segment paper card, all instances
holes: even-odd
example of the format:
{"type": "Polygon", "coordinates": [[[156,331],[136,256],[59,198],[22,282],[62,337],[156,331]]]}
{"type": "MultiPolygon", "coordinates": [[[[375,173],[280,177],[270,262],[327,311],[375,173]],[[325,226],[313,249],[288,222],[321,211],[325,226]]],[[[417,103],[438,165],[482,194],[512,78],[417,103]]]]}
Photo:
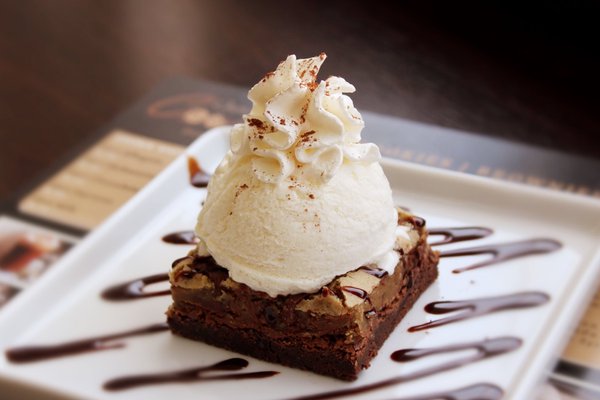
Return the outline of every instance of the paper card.
{"type": "Polygon", "coordinates": [[[115,211],[152,179],[184,150],[183,146],[157,139],[146,137],[119,129],[115,129],[49,179],[35,189],[18,203],[20,212],[81,229],[88,230],[92,229],[115,211]]]}
{"type": "Polygon", "coordinates": [[[566,360],[581,364],[600,370],[600,292],[597,292],[589,306],[585,314],[575,332],[563,356],[566,360]]]}

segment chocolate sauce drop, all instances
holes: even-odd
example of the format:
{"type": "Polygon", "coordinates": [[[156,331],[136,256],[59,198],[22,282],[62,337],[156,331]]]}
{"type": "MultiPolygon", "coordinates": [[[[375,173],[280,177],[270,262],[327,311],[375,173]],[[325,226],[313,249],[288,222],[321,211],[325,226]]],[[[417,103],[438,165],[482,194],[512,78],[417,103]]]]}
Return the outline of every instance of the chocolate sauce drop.
{"type": "Polygon", "coordinates": [[[107,350],[124,347],[123,342],[115,342],[115,340],[131,337],[150,334],[169,330],[167,323],[158,323],[149,326],[123,332],[88,338],[52,345],[15,347],[6,351],[6,356],[9,361],[13,363],[26,363],[40,361],[48,359],[72,355],[87,352],[107,350]]]}
{"type": "Polygon", "coordinates": [[[151,284],[168,281],[169,277],[167,273],[162,273],[140,278],[120,284],[112,286],[104,290],[101,295],[105,300],[114,301],[132,300],[165,295],[170,295],[170,289],[158,291],[144,291],[145,287],[151,284]]]}
{"type": "Polygon", "coordinates": [[[457,227],[455,228],[437,228],[428,230],[429,236],[442,236],[444,237],[440,240],[429,244],[433,246],[464,241],[480,239],[488,236],[492,234],[494,230],[483,227],[457,227]]]}
{"type": "Polygon", "coordinates": [[[366,317],[369,318],[375,315],[376,315],[376,311],[368,295],[368,292],[363,289],[351,286],[340,286],[341,290],[352,294],[368,302],[371,307],[371,310],[366,311],[365,314],[366,317]]]}
{"type": "Polygon", "coordinates": [[[389,274],[387,271],[383,269],[375,267],[368,267],[364,266],[359,269],[367,273],[380,279],[389,274]]]}
{"type": "Polygon", "coordinates": [[[413,332],[428,329],[455,322],[480,316],[487,314],[510,309],[516,309],[534,307],[547,303],[550,298],[546,293],[540,292],[522,292],[508,295],[457,301],[442,301],[429,303],[425,307],[425,311],[432,314],[444,314],[457,311],[463,311],[453,316],[440,319],[408,328],[408,332],[413,332]]]}
{"type": "Polygon", "coordinates": [[[279,373],[275,371],[264,371],[245,373],[221,374],[216,374],[204,375],[209,372],[220,371],[235,371],[240,370],[248,366],[248,361],[240,358],[232,358],[212,365],[171,372],[153,374],[128,376],[112,379],[104,384],[104,389],[111,391],[123,390],[141,386],[181,382],[189,382],[219,380],[230,380],[253,379],[270,377],[279,373]]]}
{"type": "Polygon", "coordinates": [[[368,293],[364,290],[356,287],[350,286],[341,286],[341,290],[345,291],[354,295],[364,300],[368,298],[368,293]]]}
{"type": "MultiPolygon", "coordinates": [[[[468,355],[455,360],[448,361],[436,366],[424,368],[418,371],[408,374],[390,378],[369,384],[340,390],[294,398],[293,400],[324,400],[364,393],[430,376],[439,373],[458,368],[468,364],[504,354],[515,350],[521,346],[523,340],[513,337],[498,337],[500,338],[488,339],[481,341],[421,350],[429,353],[425,355],[472,349],[476,351],[475,354],[468,355]]],[[[446,399],[442,395],[436,398],[446,399]]],[[[413,349],[410,351],[419,351],[419,349],[413,349]]]]}
{"type": "Polygon", "coordinates": [[[179,231],[181,232],[176,232],[168,234],[162,237],[162,241],[171,244],[188,244],[192,245],[197,244],[199,240],[196,235],[194,231],[179,231]]]}
{"type": "Polygon", "coordinates": [[[479,383],[451,390],[445,391],[410,397],[405,397],[394,399],[395,400],[500,400],[504,394],[503,390],[498,386],[488,383],[479,383]]]}
{"type": "Polygon", "coordinates": [[[426,221],[424,218],[417,216],[413,215],[412,218],[415,226],[421,228],[419,227],[423,227],[426,225],[426,221]]]}
{"type": "Polygon", "coordinates": [[[175,266],[184,260],[189,259],[193,259],[193,257],[191,256],[186,256],[179,258],[173,261],[171,265],[171,268],[175,268],[175,266]]]}
{"type": "Polygon", "coordinates": [[[458,273],[487,266],[520,257],[531,255],[549,253],[557,250],[561,248],[562,244],[556,240],[541,238],[535,239],[499,244],[491,244],[474,247],[444,251],[440,253],[440,257],[451,257],[486,254],[491,254],[492,258],[488,260],[473,264],[469,266],[453,270],[454,273],[458,273]]]}
{"type": "Polygon", "coordinates": [[[188,168],[190,183],[193,187],[203,188],[207,187],[210,179],[210,175],[204,171],[203,171],[198,162],[194,157],[188,156],[188,168]]]}

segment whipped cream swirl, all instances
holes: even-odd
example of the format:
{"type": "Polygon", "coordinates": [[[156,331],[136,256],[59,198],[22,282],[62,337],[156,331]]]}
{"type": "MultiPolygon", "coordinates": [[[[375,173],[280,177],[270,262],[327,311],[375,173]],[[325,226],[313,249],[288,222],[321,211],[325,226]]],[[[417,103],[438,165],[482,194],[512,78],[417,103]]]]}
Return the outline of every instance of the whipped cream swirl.
{"type": "Polygon", "coordinates": [[[355,87],[342,78],[333,76],[317,83],[317,74],[327,55],[323,53],[316,57],[304,59],[296,59],[295,55],[290,55],[274,71],[269,73],[249,91],[248,97],[252,102],[253,106],[249,114],[244,115],[244,123],[235,125],[231,135],[231,149],[235,157],[252,157],[253,172],[259,180],[268,183],[280,183],[298,170],[301,176],[326,182],[332,179],[344,161],[370,163],[379,161],[381,157],[378,147],[371,143],[360,143],[364,123],[361,116],[346,93],[354,93],[355,87]]]}

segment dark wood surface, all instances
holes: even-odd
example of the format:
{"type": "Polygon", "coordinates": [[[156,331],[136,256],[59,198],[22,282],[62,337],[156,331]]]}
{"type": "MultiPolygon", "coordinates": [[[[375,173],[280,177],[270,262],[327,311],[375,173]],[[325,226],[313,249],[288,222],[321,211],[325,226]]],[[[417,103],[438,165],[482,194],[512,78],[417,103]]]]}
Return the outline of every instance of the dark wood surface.
{"type": "Polygon", "coordinates": [[[86,136],[162,80],[170,76],[185,75],[249,87],[290,52],[306,58],[325,50],[329,57],[323,68],[323,75],[339,74],[358,87],[353,99],[359,108],[555,149],[583,156],[600,157],[598,113],[599,66],[597,4],[582,2],[547,2],[526,6],[504,2],[406,2],[399,6],[345,2],[221,1],[161,0],[2,0],[0,10],[0,199],[10,194],[19,185],[37,175],[86,136]]]}

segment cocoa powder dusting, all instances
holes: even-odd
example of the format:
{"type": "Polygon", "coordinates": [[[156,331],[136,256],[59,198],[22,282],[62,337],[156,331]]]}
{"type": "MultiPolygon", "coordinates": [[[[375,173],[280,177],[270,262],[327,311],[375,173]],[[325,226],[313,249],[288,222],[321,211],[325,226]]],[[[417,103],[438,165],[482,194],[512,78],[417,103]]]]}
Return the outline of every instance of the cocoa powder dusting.
{"type": "Polygon", "coordinates": [[[263,130],[266,129],[264,122],[259,119],[255,118],[251,118],[247,120],[249,126],[251,127],[255,127],[259,130],[263,130]]]}
{"type": "Polygon", "coordinates": [[[316,132],[313,130],[302,133],[301,136],[300,134],[301,138],[300,141],[304,143],[317,141],[317,139],[313,136],[316,132]]]}

